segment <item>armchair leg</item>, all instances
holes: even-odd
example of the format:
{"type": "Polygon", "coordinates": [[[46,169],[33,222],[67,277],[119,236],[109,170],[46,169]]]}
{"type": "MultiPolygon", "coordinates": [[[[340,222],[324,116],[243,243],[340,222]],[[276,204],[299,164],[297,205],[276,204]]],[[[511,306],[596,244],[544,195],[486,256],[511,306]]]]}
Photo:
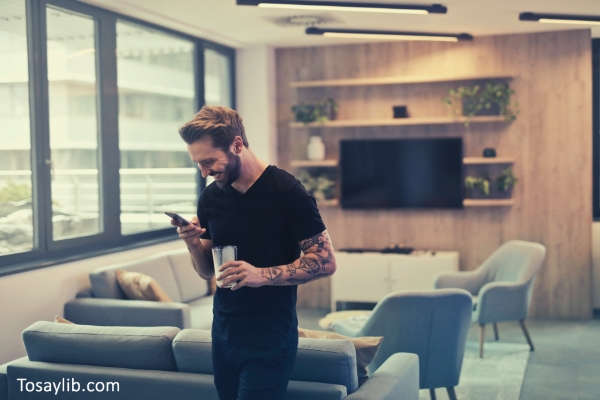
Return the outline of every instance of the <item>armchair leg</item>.
{"type": "Polygon", "coordinates": [[[493,327],[494,331],[495,341],[498,341],[499,339],[498,328],[497,323],[493,323],[493,327]]]}
{"type": "Polygon", "coordinates": [[[480,353],[480,358],[483,358],[484,348],[485,327],[485,325],[484,324],[480,324],[480,341],[479,345],[480,353]]]}
{"type": "Polygon", "coordinates": [[[534,346],[528,331],[526,326],[525,324],[525,320],[520,320],[519,322],[522,330],[530,347],[530,351],[535,351],[534,346]]]}
{"type": "Polygon", "coordinates": [[[448,387],[446,388],[447,390],[448,396],[450,400],[457,400],[457,399],[454,387],[448,387]]]}
{"type": "Polygon", "coordinates": [[[435,388],[431,388],[429,389],[430,395],[430,400],[436,400],[435,388]]]}

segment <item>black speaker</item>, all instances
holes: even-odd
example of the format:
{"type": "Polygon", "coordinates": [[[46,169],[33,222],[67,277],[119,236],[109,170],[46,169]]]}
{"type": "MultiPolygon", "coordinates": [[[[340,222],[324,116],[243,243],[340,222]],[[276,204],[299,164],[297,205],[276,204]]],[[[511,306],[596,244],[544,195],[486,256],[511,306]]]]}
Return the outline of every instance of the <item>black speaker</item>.
{"type": "Polygon", "coordinates": [[[483,156],[486,157],[491,158],[496,157],[496,152],[494,148],[485,148],[483,151],[483,156]]]}
{"type": "Polygon", "coordinates": [[[393,106],[393,117],[396,118],[406,118],[408,117],[407,106],[403,105],[399,105],[397,106],[393,106]]]}

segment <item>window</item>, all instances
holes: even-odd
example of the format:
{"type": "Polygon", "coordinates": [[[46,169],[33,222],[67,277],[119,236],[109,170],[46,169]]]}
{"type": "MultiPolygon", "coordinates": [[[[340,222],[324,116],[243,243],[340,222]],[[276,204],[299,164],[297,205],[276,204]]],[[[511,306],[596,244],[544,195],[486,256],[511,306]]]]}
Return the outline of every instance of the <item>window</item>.
{"type": "Polygon", "coordinates": [[[163,212],[169,210],[190,216],[195,214],[197,197],[205,185],[178,134],[179,127],[195,113],[208,97],[211,104],[235,105],[233,73],[234,51],[221,45],[127,17],[76,0],[2,0],[0,6],[0,122],[3,137],[0,143],[0,275],[53,264],[65,259],[87,256],[153,239],[177,239],[176,233],[163,212]]]}
{"type": "Polygon", "coordinates": [[[231,57],[213,49],[207,48],[204,53],[205,63],[205,102],[209,105],[222,105],[230,107],[235,107],[232,103],[231,82],[229,78],[231,74],[231,57]]]}
{"type": "Polygon", "coordinates": [[[98,162],[98,127],[96,103],[97,92],[96,83],[95,23],[92,18],[49,6],[46,14],[47,36],[47,56],[50,146],[51,150],[51,196],[53,241],[80,236],[92,235],[101,231],[98,162]]]}
{"type": "Polygon", "coordinates": [[[0,140],[0,256],[31,250],[34,246],[31,156],[30,125],[29,120],[29,88],[25,4],[23,0],[5,0],[0,5],[0,53],[2,57],[0,64],[0,123],[2,129],[2,140],[0,140]]]}
{"type": "Polygon", "coordinates": [[[195,180],[196,170],[187,153],[185,144],[178,135],[178,128],[191,117],[195,111],[194,43],[141,25],[119,20],[117,24],[117,67],[119,102],[127,107],[119,112],[119,146],[121,155],[120,182],[121,209],[120,218],[122,233],[127,234],[170,226],[170,222],[163,212],[170,211],[187,214],[195,214],[197,193],[195,180]]]}

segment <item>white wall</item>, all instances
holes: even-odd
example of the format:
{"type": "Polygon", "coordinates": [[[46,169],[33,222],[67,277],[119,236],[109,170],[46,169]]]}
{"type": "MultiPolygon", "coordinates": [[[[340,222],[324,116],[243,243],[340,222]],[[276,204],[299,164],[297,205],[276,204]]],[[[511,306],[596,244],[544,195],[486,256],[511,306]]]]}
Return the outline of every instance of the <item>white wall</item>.
{"type": "Polygon", "coordinates": [[[600,309],[600,222],[593,222],[592,225],[592,259],[593,263],[592,276],[593,282],[592,286],[593,304],[593,309],[600,309]]]}
{"type": "Polygon", "coordinates": [[[55,315],[63,315],[63,304],[74,297],[78,290],[89,286],[88,272],[96,268],[118,263],[131,261],[152,255],[158,252],[186,248],[181,240],[175,240],[165,243],[87,259],[0,277],[0,307],[2,318],[0,325],[0,364],[25,355],[25,351],[21,337],[21,331],[31,324],[39,320],[53,320],[55,315]]]}
{"type": "Polygon", "coordinates": [[[275,70],[274,51],[272,47],[261,45],[236,50],[236,90],[237,110],[242,117],[251,150],[260,158],[268,163],[276,163],[277,157],[275,98],[275,70]]]}

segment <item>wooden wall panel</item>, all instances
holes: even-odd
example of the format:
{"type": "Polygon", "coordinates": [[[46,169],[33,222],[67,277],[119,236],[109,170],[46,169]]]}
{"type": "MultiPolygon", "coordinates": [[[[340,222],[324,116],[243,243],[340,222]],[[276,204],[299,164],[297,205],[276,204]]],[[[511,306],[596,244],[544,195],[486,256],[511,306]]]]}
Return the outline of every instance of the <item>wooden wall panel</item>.
{"type": "MultiPolygon", "coordinates": [[[[513,195],[517,204],[510,208],[483,208],[456,210],[398,210],[348,211],[337,208],[320,208],[336,247],[381,247],[394,244],[441,250],[459,250],[462,270],[474,269],[505,240],[520,239],[541,242],[547,246],[547,259],[536,282],[530,315],[538,317],[569,318],[591,318],[592,131],[591,76],[591,43],[589,30],[557,32],[484,37],[465,43],[378,43],[278,49],[276,53],[278,144],[279,165],[291,171],[289,160],[304,156],[309,129],[289,129],[291,117],[290,107],[297,102],[331,95],[340,103],[339,118],[390,118],[393,104],[408,104],[411,116],[443,116],[449,113],[440,100],[454,84],[441,83],[372,87],[316,88],[293,89],[289,85],[290,81],[409,75],[509,74],[516,76],[512,83],[520,108],[518,119],[510,124],[436,126],[322,129],[329,157],[338,157],[338,140],[342,138],[377,137],[432,137],[463,136],[465,156],[480,156],[483,147],[495,147],[499,156],[515,157],[514,171],[519,180],[513,195]]],[[[299,306],[329,307],[329,279],[322,279],[299,287],[299,306]]]]}

